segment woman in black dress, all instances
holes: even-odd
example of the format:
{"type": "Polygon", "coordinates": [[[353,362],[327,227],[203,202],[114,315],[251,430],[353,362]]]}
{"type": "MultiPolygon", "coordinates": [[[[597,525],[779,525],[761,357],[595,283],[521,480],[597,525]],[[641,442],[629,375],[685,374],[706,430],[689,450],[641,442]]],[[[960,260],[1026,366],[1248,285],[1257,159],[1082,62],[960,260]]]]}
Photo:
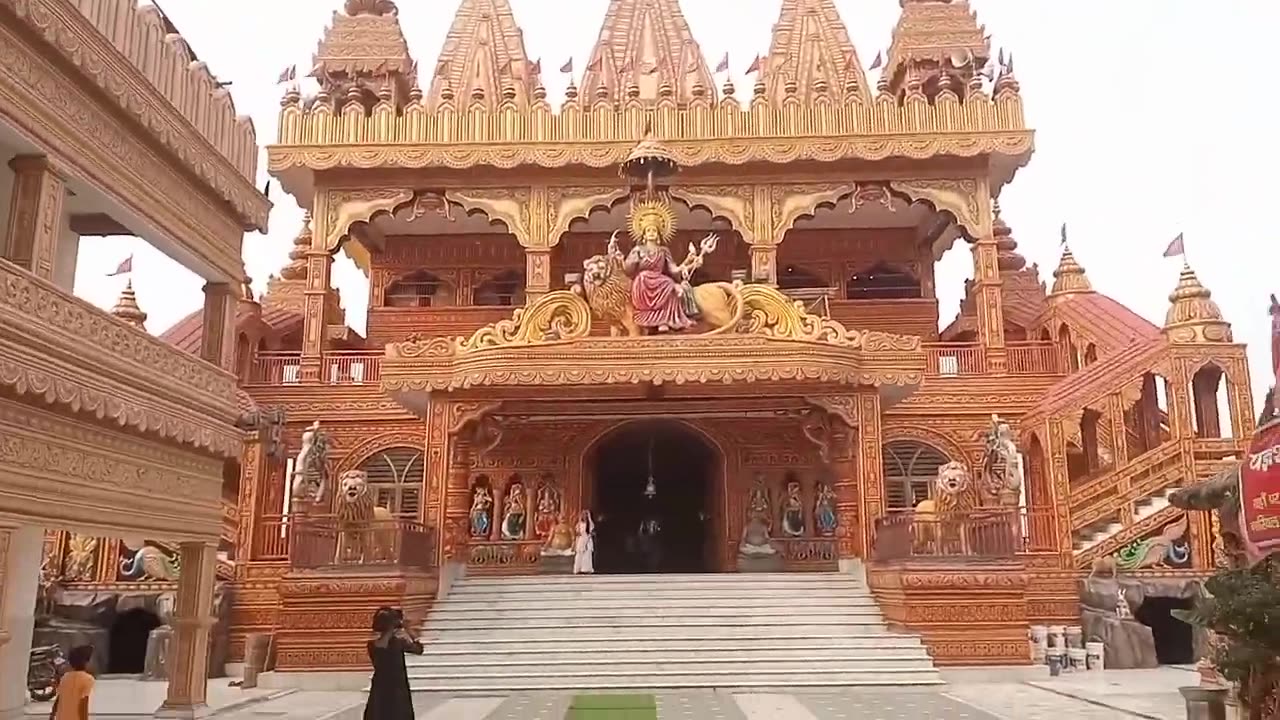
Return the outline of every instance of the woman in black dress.
{"type": "Polygon", "coordinates": [[[376,612],[373,619],[373,630],[378,636],[368,643],[368,652],[373,668],[370,693],[364,713],[364,720],[414,720],[414,713],[405,660],[405,653],[422,654],[423,646],[405,631],[403,612],[384,606],[376,612]]]}

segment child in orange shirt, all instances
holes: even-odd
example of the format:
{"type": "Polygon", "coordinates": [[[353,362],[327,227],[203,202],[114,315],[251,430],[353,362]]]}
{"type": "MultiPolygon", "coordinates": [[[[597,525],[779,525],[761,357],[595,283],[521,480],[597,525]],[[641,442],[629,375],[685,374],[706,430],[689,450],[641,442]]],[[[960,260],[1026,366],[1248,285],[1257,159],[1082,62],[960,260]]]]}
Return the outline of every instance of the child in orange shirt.
{"type": "Polygon", "coordinates": [[[88,645],[74,647],[69,653],[68,660],[71,670],[64,674],[59,683],[50,720],[89,720],[89,700],[95,681],[87,669],[93,655],[93,647],[88,645]]]}

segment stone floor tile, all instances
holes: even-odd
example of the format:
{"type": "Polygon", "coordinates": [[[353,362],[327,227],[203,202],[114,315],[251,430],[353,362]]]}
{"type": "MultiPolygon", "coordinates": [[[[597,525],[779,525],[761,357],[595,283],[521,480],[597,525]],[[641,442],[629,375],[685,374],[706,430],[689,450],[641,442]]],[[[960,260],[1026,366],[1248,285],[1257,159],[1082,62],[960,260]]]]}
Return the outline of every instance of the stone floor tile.
{"type": "Polygon", "coordinates": [[[730,694],[712,690],[692,690],[686,691],[661,693],[655,694],[658,710],[658,720],[747,720],[730,694]]]}
{"type": "Polygon", "coordinates": [[[733,695],[734,700],[748,720],[819,720],[797,698],[789,694],[757,693],[738,693],[733,695]]]}
{"type": "Polygon", "coordinates": [[[573,693],[549,693],[519,693],[508,698],[484,720],[563,720],[573,697],[573,693]]]}
{"type": "Polygon", "coordinates": [[[1132,720],[1136,716],[1024,684],[1000,683],[953,684],[946,689],[945,695],[961,701],[993,715],[1000,720],[1132,720]]]}
{"type": "Polygon", "coordinates": [[[448,700],[425,713],[414,713],[422,720],[487,720],[495,710],[508,699],[503,697],[480,697],[476,698],[457,698],[448,700]]]}
{"type": "Polygon", "coordinates": [[[998,717],[955,698],[949,697],[936,690],[849,689],[851,690],[816,693],[800,693],[795,697],[808,709],[817,720],[1003,720],[998,717]]]}

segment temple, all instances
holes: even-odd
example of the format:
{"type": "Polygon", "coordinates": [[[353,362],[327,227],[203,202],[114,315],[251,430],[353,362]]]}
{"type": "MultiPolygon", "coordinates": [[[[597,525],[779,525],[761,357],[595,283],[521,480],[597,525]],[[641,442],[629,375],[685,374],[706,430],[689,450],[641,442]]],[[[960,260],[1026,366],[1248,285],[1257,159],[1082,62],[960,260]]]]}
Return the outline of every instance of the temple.
{"type": "MultiPolygon", "coordinates": [[[[569,528],[585,509],[597,517],[597,573],[734,573],[743,592],[780,583],[779,574],[855,577],[888,629],[918,637],[936,665],[1027,665],[1029,627],[1080,623],[1080,580],[1104,559],[1131,577],[1188,583],[1214,568],[1213,530],[1206,516],[1169,505],[1171,490],[1212,476],[1241,454],[1254,422],[1245,350],[1190,266],[1173,278],[1165,322],[1153,324],[1096,289],[1066,242],[1049,286],[1023,257],[996,200],[1034,150],[1013,65],[998,63],[976,14],[961,0],[905,0],[884,66],[868,72],[831,0],[785,0],[752,88],[716,80],[675,0],[608,0],[598,42],[561,102],[552,106],[507,0],[462,1],[433,72],[413,61],[393,2],[349,0],[335,12],[314,59],[315,95],[289,87],[281,102],[277,142],[268,149],[270,173],[308,212],[286,264],[261,297],[239,297],[234,363],[244,409],[267,421],[244,432],[238,476],[228,483],[222,552],[232,607],[223,626],[231,660],[274,669],[277,683],[304,672],[360,670],[371,610],[393,603],[431,632],[455,584],[490,575],[492,591],[538,603],[520,576],[562,574],[569,528]],[[365,331],[353,331],[330,280],[334,255],[345,252],[369,278],[365,331]],[[933,268],[947,251],[971,253],[974,267],[957,317],[941,317],[933,268]]],[[[205,354],[205,316],[195,313],[162,336],[183,351],[205,354]]],[[[105,572],[62,580],[68,588],[119,593],[128,581],[105,572]]],[[[475,629],[504,620],[466,614],[475,629]]],[[[116,314],[138,317],[131,297],[116,314]]],[[[65,558],[65,534],[50,543],[65,558]]]]}

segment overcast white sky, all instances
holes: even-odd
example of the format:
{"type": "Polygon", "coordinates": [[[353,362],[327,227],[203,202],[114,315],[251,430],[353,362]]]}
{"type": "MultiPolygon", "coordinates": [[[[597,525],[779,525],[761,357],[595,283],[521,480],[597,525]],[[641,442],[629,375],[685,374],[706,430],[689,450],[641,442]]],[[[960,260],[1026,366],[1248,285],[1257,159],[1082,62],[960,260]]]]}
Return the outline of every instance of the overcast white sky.
{"type": "MultiPolygon", "coordinates": [[[[1280,4],[1264,0],[972,0],[995,43],[1014,53],[1030,124],[1038,131],[1036,156],[1001,196],[1003,211],[1025,256],[1048,278],[1058,259],[1058,226],[1068,221],[1073,250],[1096,286],[1159,324],[1178,273],[1179,261],[1161,259],[1162,250],[1176,233],[1184,231],[1190,262],[1234,325],[1236,339],[1250,343],[1254,385],[1259,395],[1269,382],[1267,294],[1279,290],[1280,247],[1267,208],[1275,201],[1280,154],[1275,141],[1274,27],[1280,26],[1280,4]]],[[[274,84],[281,70],[295,62],[304,72],[338,0],[161,0],[162,6],[217,77],[230,81],[238,110],[254,117],[261,145],[274,141],[281,89],[274,84]]],[[[76,293],[105,308],[114,303],[124,279],[103,277],[131,252],[136,254],[134,283],[151,331],[159,333],[201,304],[201,281],[167,258],[134,238],[87,239],[81,244],[76,293]]],[[[582,69],[596,38],[608,0],[510,0],[532,58],[542,58],[549,95],[559,98],[566,79],[554,70],[571,54],[582,69]]],[[[710,63],[728,51],[738,74],[755,54],[765,52],[781,0],[683,0],[683,10],[710,63]]],[[[244,257],[258,290],[283,263],[303,215],[293,200],[276,190],[269,236],[246,236],[244,257]]],[[[413,53],[423,68],[432,68],[459,0],[400,0],[401,20],[413,53]]],[[[900,8],[895,0],[835,0],[866,65],[885,46],[900,8]]],[[[943,260],[937,276],[944,323],[952,319],[972,265],[966,248],[957,246],[943,260]]],[[[334,271],[351,324],[362,330],[368,293],[363,276],[344,258],[334,271]]],[[[739,89],[750,82],[736,74],[739,89]]]]}

